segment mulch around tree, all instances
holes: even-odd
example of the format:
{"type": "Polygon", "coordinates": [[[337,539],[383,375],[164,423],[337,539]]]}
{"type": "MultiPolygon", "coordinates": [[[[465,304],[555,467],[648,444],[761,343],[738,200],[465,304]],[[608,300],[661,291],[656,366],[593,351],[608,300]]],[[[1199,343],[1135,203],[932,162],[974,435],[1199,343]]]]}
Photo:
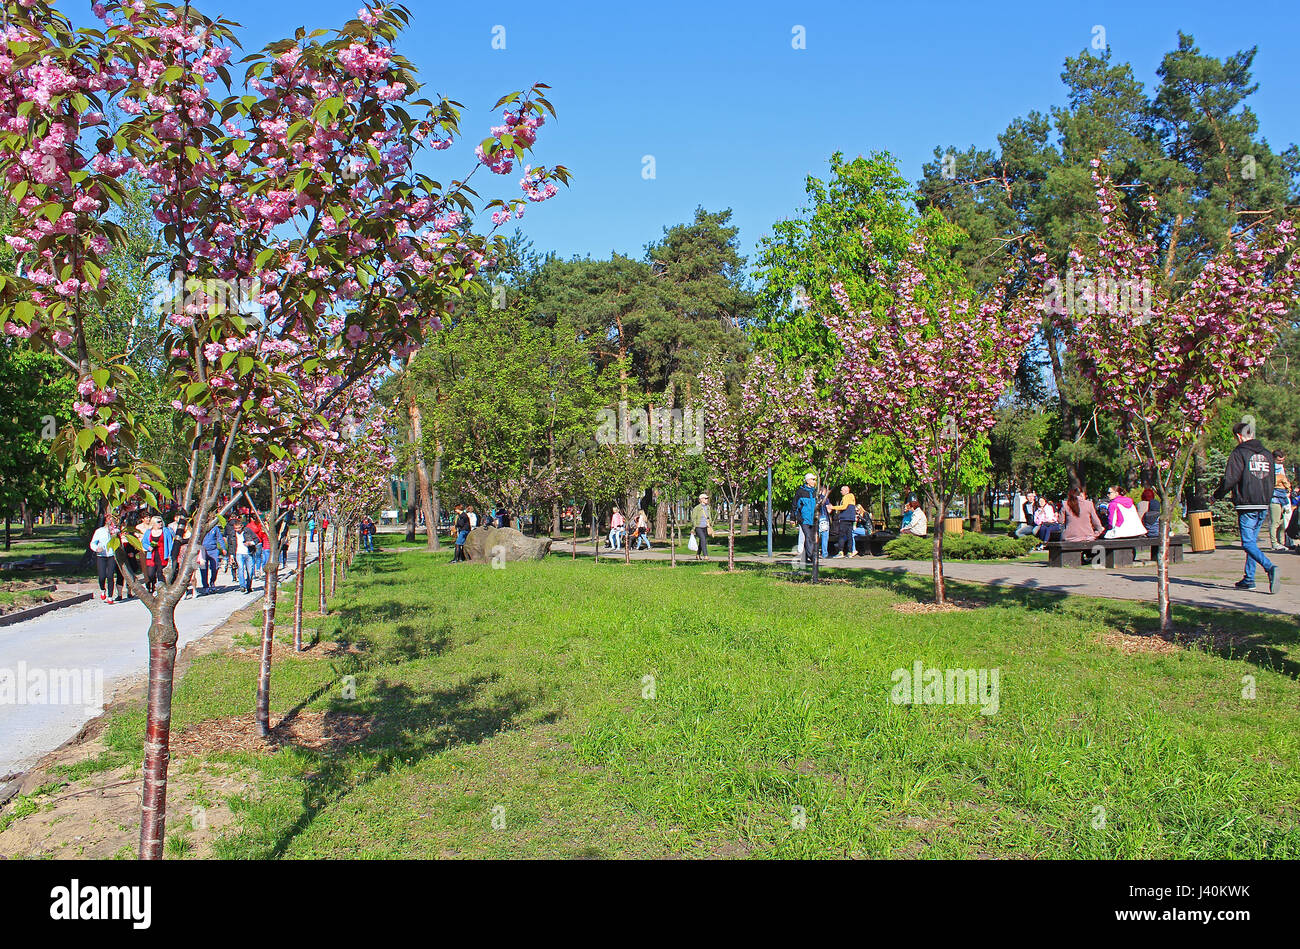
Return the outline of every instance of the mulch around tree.
{"type": "Polygon", "coordinates": [[[942,604],[938,604],[931,602],[909,602],[894,604],[891,608],[897,612],[905,614],[929,614],[959,612],[982,608],[987,604],[971,600],[951,599],[942,604]]]}
{"type": "Polygon", "coordinates": [[[333,749],[357,742],[368,736],[375,726],[371,716],[350,713],[303,711],[277,720],[273,715],[271,733],[264,738],[258,731],[255,715],[251,714],[229,718],[208,720],[188,726],[179,734],[172,737],[171,750],[174,756],[205,756],[213,753],[235,751],[273,752],[283,747],[291,746],[314,750],[333,749]]]}

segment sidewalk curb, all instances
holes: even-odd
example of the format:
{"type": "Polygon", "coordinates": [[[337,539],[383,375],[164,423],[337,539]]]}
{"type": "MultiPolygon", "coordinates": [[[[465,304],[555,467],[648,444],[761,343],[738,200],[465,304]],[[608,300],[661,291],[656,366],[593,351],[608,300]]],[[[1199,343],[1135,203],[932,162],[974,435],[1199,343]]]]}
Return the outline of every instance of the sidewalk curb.
{"type": "Polygon", "coordinates": [[[0,616],[0,627],[12,625],[41,616],[52,611],[86,602],[94,598],[95,593],[85,592],[65,599],[45,603],[0,616]]]}

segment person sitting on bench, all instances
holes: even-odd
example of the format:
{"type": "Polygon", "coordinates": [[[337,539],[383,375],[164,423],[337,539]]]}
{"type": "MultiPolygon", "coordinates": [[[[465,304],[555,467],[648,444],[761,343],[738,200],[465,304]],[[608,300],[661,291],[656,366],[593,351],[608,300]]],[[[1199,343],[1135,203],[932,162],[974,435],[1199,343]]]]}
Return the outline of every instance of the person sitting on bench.
{"type": "Polygon", "coordinates": [[[1056,511],[1052,505],[1046,498],[1040,497],[1037,501],[1037,507],[1034,513],[1035,525],[1034,533],[1043,544],[1056,539],[1060,529],[1058,524],[1056,511]]]}
{"type": "Polygon", "coordinates": [[[1142,499],[1145,505],[1140,511],[1141,519],[1146,531],[1146,536],[1154,538],[1159,537],[1161,507],[1160,502],[1153,489],[1147,486],[1142,493],[1142,499]]]}
{"type": "Polygon", "coordinates": [[[1146,535],[1146,528],[1138,514],[1136,507],[1122,487],[1113,484],[1108,490],[1108,519],[1111,526],[1104,535],[1106,539],[1141,537],[1146,535]]]}
{"type": "Polygon", "coordinates": [[[908,501],[904,509],[905,513],[904,522],[900,532],[922,537],[926,537],[928,526],[926,516],[919,502],[914,499],[908,501]]]}
{"type": "Polygon", "coordinates": [[[1061,540],[1067,543],[1091,543],[1101,536],[1105,529],[1100,520],[1093,502],[1087,497],[1085,488],[1081,487],[1070,487],[1066,500],[1061,509],[1061,521],[1063,528],[1061,540]]]}

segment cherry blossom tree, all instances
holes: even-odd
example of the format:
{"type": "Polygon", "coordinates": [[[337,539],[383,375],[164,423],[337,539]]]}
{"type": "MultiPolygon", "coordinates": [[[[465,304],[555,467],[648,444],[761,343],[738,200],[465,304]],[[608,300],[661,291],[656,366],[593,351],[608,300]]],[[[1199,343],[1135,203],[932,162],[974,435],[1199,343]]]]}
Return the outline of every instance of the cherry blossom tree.
{"type": "Polygon", "coordinates": [[[792,407],[804,405],[799,382],[792,376],[779,372],[773,359],[765,353],[755,353],[730,373],[726,364],[717,358],[708,359],[699,375],[699,402],[704,414],[704,455],[714,474],[719,490],[728,507],[728,571],[734,571],[735,511],[756,479],[779,458],[790,438],[792,407]]]}
{"type": "MultiPolygon", "coordinates": [[[[421,99],[414,71],[393,47],[409,16],[401,7],[366,7],[340,30],[298,33],[251,56],[241,88],[225,68],[236,42],[233,23],[204,17],[196,8],[141,0],[94,4],[102,29],[75,29],[44,0],[8,2],[0,58],[0,179],[21,216],[9,241],[19,265],[0,277],[0,326],[57,356],[78,379],[78,424],[61,433],[57,447],[73,475],[114,510],[133,503],[155,506],[168,494],[155,465],[134,453],[140,431],[124,397],[133,379],[122,361],[92,362],[86,322],[111,289],[106,257],[120,234],[110,212],[123,199],[120,177],[136,171],[148,182],[174,275],[163,332],[173,402],[192,453],[180,504],[201,536],[222,513],[217,502],[228,474],[243,480],[240,462],[282,458],[280,400],[295,388],[291,372],[306,345],[324,338],[339,339],[349,355],[338,368],[337,394],[369,375],[381,361],[410,352],[436,323],[444,301],[457,299],[493,252],[486,235],[471,233],[476,196],[467,183],[480,168],[504,175],[528,152],[550,107],[539,87],[503,97],[504,119],[479,146],[472,173],[445,186],[414,170],[417,155],[448,147],[459,130],[459,106],[447,99],[421,99]],[[127,116],[115,129],[106,125],[106,112],[127,116]]],[[[171,580],[149,594],[125,557],[126,537],[113,544],[129,585],[152,614],[140,856],[156,858],[162,854],[177,603],[185,591],[199,545],[190,543],[171,580]]],[[[494,228],[522,215],[526,204],[553,196],[566,171],[526,166],[519,197],[486,202],[494,228]]]]}
{"type": "MultiPolygon", "coordinates": [[[[1182,498],[1195,447],[1218,400],[1231,395],[1271,354],[1283,322],[1296,305],[1295,286],[1300,270],[1300,256],[1292,252],[1296,225],[1289,219],[1241,232],[1230,245],[1211,259],[1185,289],[1163,278],[1156,237],[1132,230],[1122,199],[1095,159],[1092,163],[1100,228],[1095,240],[1084,241],[1070,250],[1068,274],[1057,274],[1043,253],[1036,257],[1035,287],[1055,320],[1072,324],[1080,368],[1091,383],[1097,404],[1118,415],[1128,436],[1128,449],[1152,479],[1161,504],[1157,591],[1161,632],[1171,632],[1168,555],[1172,519],[1182,498]]],[[[1154,214],[1156,198],[1151,194],[1135,203],[1142,216],[1154,214]]]]}
{"type": "MultiPolygon", "coordinates": [[[[857,310],[839,279],[831,287],[839,311],[829,309],[820,316],[843,346],[835,371],[835,402],[844,412],[843,431],[850,443],[872,433],[889,435],[909,467],[913,482],[923,490],[935,517],[932,551],[932,570],[935,603],[946,602],[943,568],[943,518],[987,432],[994,426],[997,402],[1013,380],[1019,361],[1039,324],[1043,303],[1022,295],[1009,305],[1005,281],[981,296],[955,282],[928,281],[923,264],[928,236],[919,229],[905,254],[900,256],[892,272],[883,268],[868,277],[886,290],[887,304],[857,310]]],[[[865,259],[876,260],[871,232],[864,229],[865,259]]]]}

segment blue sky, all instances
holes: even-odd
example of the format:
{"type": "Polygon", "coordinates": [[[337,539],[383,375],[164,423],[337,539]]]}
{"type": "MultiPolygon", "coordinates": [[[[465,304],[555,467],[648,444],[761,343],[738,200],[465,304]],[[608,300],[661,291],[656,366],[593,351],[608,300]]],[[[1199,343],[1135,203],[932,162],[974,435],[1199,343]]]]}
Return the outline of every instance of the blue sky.
{"type": "MultiPolygon", "coordinates": [[[[601,256],[615,250],[636,256],[670,224],[688,220],[696,206],[733,209],[743,249],[751,258],[759,237],[801,205],[805,175],[823,174],[829,154],[889,150],[913,182],[935,146],[990,145],[1011,118],[1064,101],[1059,76],[1064,59],[1088,47],[1099,24],[1116,58],[1129,61],[1150,90],[1162,55],[1176,46],[1178,29],[1192,33],[1203,51],[1220,57],[1258,45],[1254,75],[1261,88],[1251,100],[1264,134],[1277,150],[1300,139],[1300,5],[1292,2],[1113,2],[901,3],[683,3],[453,3],[407,0],[414,21],[401,46],[429,87],[466,105],[462,132],[471,149],[498,117],[488,109],[502,93],[540,80],[548,83],[560,119],[545,126],[534,160],[569,165],[575,181],[553,201],[528,209],[523,230],[540,251],[601,256]],[[792,29],[805,27],[806,49],[792,49],[792,29]],[[654,155],[656,178],[641,177],[645,155],[654,155]],[[496,26],[505,27],[505,50],[491,46],[496,26]]],[[[246,50],[291,33],[296,26],[334,26],[355,15],[361,0],[200,0],[203,10],[242,22],[246,50]]],[[[438,154],[427,170],[443,181],[468,171],[473,155],[460,147],[438,154]]],[[[502,194],[515,193],[518,174],[488,181],[502,194]]]]}

